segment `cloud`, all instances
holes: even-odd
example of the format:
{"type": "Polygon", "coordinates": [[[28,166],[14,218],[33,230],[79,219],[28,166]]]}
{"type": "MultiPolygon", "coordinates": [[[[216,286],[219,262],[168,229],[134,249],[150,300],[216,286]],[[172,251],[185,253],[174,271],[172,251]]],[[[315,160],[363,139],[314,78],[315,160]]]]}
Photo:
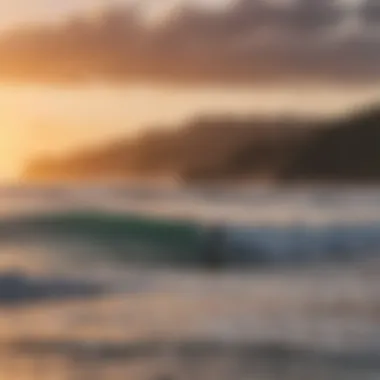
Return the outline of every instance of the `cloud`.
{"type": "Polygon", "coordinates": [[[108,9],[96,18],[74,17],[61,24],[14,30],[0,38],[0,53],[2,60],[0,67],[0,76],[4,79],[28,81],[75,81],[95,80],[124,82],[133,81],[183,83],[231,83],[303,79],[350,80],[372,80],[380,75],[380,53],[377,48],[380,38],[373,30],[380,25],[380,11],[376,0],[367,0],[355,8],[343,1],[323,0],[296,0],[288,1],[240,0],[227,7],[210,11],[182,3],[170,8],[160,22],[146,25],[141,18],[141,10],[135,6],[108,9]],[[355,33],[346,33],[342,26],[356,18],[360,26],[355,33]]]}

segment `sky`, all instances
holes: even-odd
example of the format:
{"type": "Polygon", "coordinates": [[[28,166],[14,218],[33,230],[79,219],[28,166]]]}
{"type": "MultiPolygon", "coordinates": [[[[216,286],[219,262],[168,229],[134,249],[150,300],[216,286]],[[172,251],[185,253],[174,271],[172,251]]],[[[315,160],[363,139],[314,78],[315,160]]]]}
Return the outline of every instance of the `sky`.
{"type": "Polygon", "coordinates": [[[378,0],[357,1],[309,0],[241,0],[227,5],[228,0],[197,0],[204,7],[202,12],[191,7],[195,0],[145,0],[144,7],[123,12],[113,6],[138,0],[104,1],[96,0],[0,0],[0,134],[0,179],[15,178],[28,158],[39,154],[66,152],[87,144],[97,144],[124,135],[135,134],[148,127],[177,126],[185,120],[200,114],[298,112],[325,113],[340,112],[379,98],[378,84],[380,61],[379,37],[380,9],[378,0]],[[141,14],[145,23],[141,25],[141,14]]]}
{"type": "Polygon", "coordinates": [[[89,13],[96,12],[113,4],[127,4],[140,2],[141,3],[145,2],[150,5],[155,3],[155,8],[161,10],[170,9],[172,4],[187,3],[194,3],[205,5],[212,8],[223,6],[231,0],[138,0],[46,0],[0,0],[0,28],[8,28],[18,24],[39,22],[60,20],[73,14],[84,11],[89,13]]]}

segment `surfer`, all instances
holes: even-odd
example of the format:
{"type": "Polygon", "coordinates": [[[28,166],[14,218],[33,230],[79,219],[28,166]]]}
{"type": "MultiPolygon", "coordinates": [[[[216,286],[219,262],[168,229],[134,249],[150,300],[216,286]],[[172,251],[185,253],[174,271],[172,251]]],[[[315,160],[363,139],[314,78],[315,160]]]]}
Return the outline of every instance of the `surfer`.
{"type": "Polygon", "coordinates": [[[207,232],[206,240],[204,248],[204,258],[207,269],[218,269],[222,268],[225,264],[224,252],[226,240],[226,231],[224,227],[220,225],[211,226],[207,232]]]}

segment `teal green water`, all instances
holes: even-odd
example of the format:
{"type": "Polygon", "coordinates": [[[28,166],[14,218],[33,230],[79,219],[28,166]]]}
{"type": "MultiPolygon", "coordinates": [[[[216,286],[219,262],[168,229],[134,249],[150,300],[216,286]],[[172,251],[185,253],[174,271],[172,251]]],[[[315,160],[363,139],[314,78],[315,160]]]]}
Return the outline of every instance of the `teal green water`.
{"type": "MultiPolygon", "coordinates": [[[[3,232],[7,229],[8,238],[13,236],[19,240],[43,242],[52,242],[56,246],[77,242],[79,248],[95,253],[101,251],[110,258],[114,257],[128,261],[136,261],[169,262],[184,263],[199,262],[202,251],[203,229],[201,225],[187,221],[150,218],[128,214],[121,215],[100,213],[69,213],[65,214],[59,214],[35,216],[9,222],[2,228],[3,232]]],[[[72,245],[69,251],[73,251],[72,245]]]]}

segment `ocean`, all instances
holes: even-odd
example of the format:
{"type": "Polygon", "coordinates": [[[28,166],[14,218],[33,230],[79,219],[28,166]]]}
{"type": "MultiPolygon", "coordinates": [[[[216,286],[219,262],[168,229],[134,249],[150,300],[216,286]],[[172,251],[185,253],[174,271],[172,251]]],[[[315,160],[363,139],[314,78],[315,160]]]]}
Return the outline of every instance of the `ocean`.
{"type": "Polygon", "coordinates": [[[225,186],[191,187],[151,184],[97,185],[63,186],[3,186],[0,191],[0,332],[2,340],[0,369],[4,378],[72,378],[185,379],[348,379],[379,379],[380,372],[380,193],[378,188],[286,187],[225,186]],[[210,232],[217,225],[223,232],[223,240],[215,242],[220,261],[217,269],[209,266],[206,247],[210,232]]]}

